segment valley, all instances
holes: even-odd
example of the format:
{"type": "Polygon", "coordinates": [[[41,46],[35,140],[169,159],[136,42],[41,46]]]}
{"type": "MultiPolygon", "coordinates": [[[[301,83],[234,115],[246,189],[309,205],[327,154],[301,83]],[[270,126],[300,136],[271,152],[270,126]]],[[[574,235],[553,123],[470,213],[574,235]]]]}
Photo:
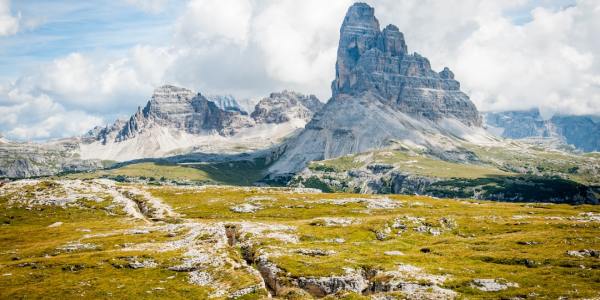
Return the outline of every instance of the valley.
{"type": "Polygon", "coordinates": [[[331,299],[352,299],[392,297],[414,299],[492,298],[588,298],[599,297],[598,261],[600,208],[589,205],[539,204],[437,199],[421,196],[371,196],[341,193],[328,195],[311,189],[214,186],[153,186],[134,184],[120,184],[104,180],[36,180],[4,184],[0,197],[1,213],[0,298],[37,297],[68,298],[74,297],[169,298],[262,299],[269,294],[284,299],[305,299],[324,297],[331,299]]]}

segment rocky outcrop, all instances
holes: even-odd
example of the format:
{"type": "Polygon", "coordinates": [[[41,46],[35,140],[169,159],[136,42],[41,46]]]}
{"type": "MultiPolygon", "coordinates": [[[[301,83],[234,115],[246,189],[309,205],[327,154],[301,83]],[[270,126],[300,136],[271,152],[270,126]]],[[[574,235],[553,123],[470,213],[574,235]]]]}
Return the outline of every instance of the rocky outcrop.
{"type": "Polygon", "coordinates": [[[305,290],[315,297],[322,297],[336,293],[340,291],[351,291],[357,293],[362,293],[369,285],[368,280],[359,272],[352,270],[346,274],[337,276],[310,278],[301,277],[297,279],[297,286],[305,290]]]}
{"type": "Polygon", "coordinates": [[[318,170],[314,168],[307,168],[293,177],[288,183],[289,186],[299,187],[318,188],[326,192],[349,192],[369,194],[396,194],[425,195],[444,198],[465,198],[514,202],[539,202],[581,204],[598,204],[600,201],[597,188],[593,186],[588,186],[569,180],[558,177],[546,176],[494,176],[479,178],[443,178],[416,174],[383,164],[370,164],[346,171],[326,170],[318,170]]]}
{"type": "Polygon", "coordinates": [[[272,178],[299,171],[310,161],[319,160],[388,147],[399,141],[428,148],[433,152],[441,154],[458,150],[461,139],[479,138],[488,139],[481,126],[481,119],[476,108],[467,95],[460,91],[460,84],[454,78],[454,74],[447,68],[438,73],[432,70],[427,59],[417,54],[409,54],[403,35],[396,26],[390,25],[381,30],[373,8],[363,3],[356,3],[349,8],[341,28],[336,67],[336,77],[332,84],[332,98],[307,125],[301,134],[288,142],[286,154],[270,169],[272,178]]]}
{"type": "Polygon", "coordinates": [[[344,268],[344,273],[334,275],[318,277],[291,276],[270,260],[267,254],[252,253],[253,246],[246,242],[241,248],[242,255],[249,264],[255,265],[262,277],[265,284],[273,296],[281,296],[286,297],[292,291],[296,290],[295,294],[303,295],[302,299],[314,297],[320,298],[333,295],[342,292],[352,292],[365,295],[379,295],[385,297],[383,293],[392,292],[400,292],[408,299],[455,299],[458,295],[455,291],[440,287],[449,276],[427,274],[420,268],[410,265],[399,265],[397,270],[385,271],[374,269],[370,270],[360,269],[344,268]]]}
{"type": "Polygon", "coordinates": [[[565,144],[571,145],[580,150],[588,152],[596,151],[600,151],[600,122],[597,118],[590,116],[578,116],[556,115],[550,118],[543,118],[538,109],[534,109],[526,111],[510,111],[485,114],[485,122],[489,131],[506,138],[516,139],[537,138],[541,138],[555,140],[565,144]]]}
{"type": "Polygon", "coordinates": [[[455,118],[468,125],[481,126],[481,119],[476,108],[467,95],[460,91],[460,83],[454,79],[454,74],[447,68],[438,73],[432,70],[428,59],[416,53],[408,54],[404,36],[395,25],[389,25],[380,31],[378,20],[375,17],[373,8],[363,3],[355,3],[348,11],[341,28],[336,68],[336,77],[332,84],[333,97],[342,94],[359,96],[366,91],[370,91],[382,97],[381,99],[400,111],[412,115],[437,120],[446,117],[455,118]]]}

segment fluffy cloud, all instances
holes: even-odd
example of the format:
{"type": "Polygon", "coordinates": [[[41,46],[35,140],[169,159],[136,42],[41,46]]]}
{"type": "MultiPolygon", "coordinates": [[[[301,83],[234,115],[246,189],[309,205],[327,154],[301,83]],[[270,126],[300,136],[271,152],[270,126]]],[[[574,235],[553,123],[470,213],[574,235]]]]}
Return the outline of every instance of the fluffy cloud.
{"type": "Polygon", "coordinates": [[[252,14],[252,6],[250,0],[192,0],[188,2],[184,14],[177,20],[176,29],[177,38],[191,46],[197,47],[201,47],[224,43],[240,46],[246,45],[249,33],[249,24],[252,14]]]}
{"type": "Polygon", "coordinates": [[[4,134],[10,137],[15,137],[25,140],[34,140],[67,137],[80,134],[91,128],[95,125],[103,122],[102,118],[91,115],[83,111],[75,110],[67,110],[60,104],[52,100],[48,95],[42,94],[38,96],[33,96],[27,93],[22,93],[17,89],[12,89],[8,95],[8,99],[14,103],[14,105],[4,106],[0,105],[0,127],[9,129],[4,134]]]}
{"type": "Polygon", "coordinates": [[[10,0],[0,0],[0,36],[6,36],[15,34],[19,28],[19,23],[20,15],[15,17],[11,13],[10,4],[10,0]]]}
{"type": "Polygon", "coordinates": [[[55,60],[10,84],[0,85],[0,128],[3,134],[11,138],[22,140],[56,138],[79,135],[97,125],[113,121],[115,117],[129,115],[138,105],[143,105],[155,87],[162,84],[174,54],[169,49],[144,46],[137,46],[130,50],[126,56],[121,58],[102,58],[97,55],[85,55],[77,52],[55,60]]]}
{"type": "Polygon", "coordinates": [[[339,27],[347,8],[352,1],[341,1],[331,2],[325,5],[320,0],[308,0],[299,5],[297,1],[286,0],[277,1],[265,6],[256,16],[253,23],[253,40],[259,46],[266,58],[265,67],[269,75],[282,81],[312,87],[308,91],[319,94],[323,97],[329,94],[329,83],[335,75],[334,66],[336,56],[339,27]]]}
{"type": "MultiPolygon", "coordinates": [[[[322,1],[264,0],[187,0],[180,13],[172,22],[172,40],[161,46],[139,45],[119,56],[96,53],[74,53],[54,60],[0,88],[0,130],[16,138],[43,138],[57,136],[55,130],[40,130],[46,126],[51,128],[69,125],[56,119],[72,119],[85,126],[101,119],[111,122],[115,115],[126,115],[147,101],[153,88],[166,83],[177,84],[206,93],[231,93],[239,97],[259,97],[284,88],[315,94],[324,101],[330,96],[330,83],[335,75],[335,61],[340,25],[351,0],[322,1]],[[19,113],[40,103],[54,108],[26,117],[19,113]]],[[[369,3],[374,6],[381,25],[396,24],[405,34],[410,51],[416,51],[429,58],[434,68],[439,70],[448,65],[480,110],[503,110],[539,107],[546,113],[600,114],[600,9],[600,1],[580,0],[574,6],[560,7],[566,0],[546,0],[543,7],[536,7],[528,0],[489,1],[469,0],[442,1],[434,0],[374,0],[369,3]],[[514,23],[514,12],[527,20],[514,23]]],[[[150,1],[126,0],[132,4],[145,5],[147,11],[158,11],[167,0],[150,1]]]]}
{"type": "Polygon", "coordinates": [[[538,107],[549,116],[556,112],[579,114],[600,114],[600,80],[599,45],[592,36],[600,35],[600,24],[597,20],[600,13],[600,2],[582,1],[576,6],[561,10],[553,11],[543,8],[537,8],[532,11],[532,21],[521,26],[517,26],[500,17],[481,24],[480,28],[461,43],[457,49],[457,55],[450,60],[456,67],[457,73],[479,107],[488,110],[524,109],[538,107]]]}

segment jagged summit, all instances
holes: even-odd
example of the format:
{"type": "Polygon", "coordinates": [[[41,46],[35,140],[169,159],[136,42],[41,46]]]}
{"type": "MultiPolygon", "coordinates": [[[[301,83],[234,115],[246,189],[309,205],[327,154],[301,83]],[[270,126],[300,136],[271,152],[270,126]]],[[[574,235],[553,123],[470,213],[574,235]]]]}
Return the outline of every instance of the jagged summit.
{"type": "Polygon", "coordinates": [[[332,93],[334,97],[341,94],[359,95],[364,92],[369,91],[381,96],[386,101],[401,111],[415,116],[424,117],[431,120],[438,120],[445,117],[455,118],[470,126],[481,126],[481,118],[476,108],[467,95],[460,91],[460,83],[454,79],[454,74],[447,68],[438,73],[432,70],[428,59],[416,53],[409,55],[403,33],[396,26],[391,24],[380,30],[379,23],[374,14],[374,9],[364,3],[356,3],[349,8],[340,31],[340,38],[336,68],[336,77],[332,84],[332,93]]]}
{"type": "Polygon", "coordinates": [[[309,161],[325,159],[403,144],[424,148],[440,156],[445,156],[449,153],[458,153],[460,145],[466,139],[488,140],[489,136],[481,126],[481,118],[475,106],[466,94],[461,91],[459,82],[454,79],[454,74],[447,68],[438,73],[432,70],[428,59],[416,53],[409,54],[403,33],[394,25],[388,25],[382,31],[373,8],[364,3],[356,3],[349,8],[341,26],[336,66],[336,76],[332,83],[332,98],[315,116],[298,136],[287,142],[285,154],[270,169],[272,175],[292,173],[304,168],[309,161]]]}

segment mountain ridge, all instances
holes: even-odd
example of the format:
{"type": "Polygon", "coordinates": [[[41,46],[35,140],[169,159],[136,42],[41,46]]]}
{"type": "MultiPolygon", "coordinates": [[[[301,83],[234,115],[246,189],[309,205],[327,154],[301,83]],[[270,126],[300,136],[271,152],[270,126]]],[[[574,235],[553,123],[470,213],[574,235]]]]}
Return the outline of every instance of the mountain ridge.
{"type": "Polygon", "coordinates": [[[532,110],[520,111],[490,112],[484,114],[485,118],[486,124],[491,132],[505,138],[518,139],[542,139],[548,142],[555,142],[561,145],[570,145],[581,151],[589,152],[600,151],[600,121],[595,120],[593,116],[585,116],[564,115],[558,114],[546,119],[542,117],[538,109],[530,109],[532,110]]]}
{"type": "Polygon", "coordinates": [[[124,122],[118,120],[111,125],[103,128],[98,127],[88,133],[81,146],[82,157],[90,159],[97,158],[123,161],[135,159],[173,155],[197,151],[206,152],[231,152],[261,149],[275,144],[305,125],[323,105],[314,95],[303,95],[295,92],[287,91],[272,93],[258,102],[253,112],[249,114],[239,110],[225,110],[199,93],[195,93],[190,90],[170,85],[166,85],[156,89],[144,108],[138,107],[137,112],[124,122]]]}

